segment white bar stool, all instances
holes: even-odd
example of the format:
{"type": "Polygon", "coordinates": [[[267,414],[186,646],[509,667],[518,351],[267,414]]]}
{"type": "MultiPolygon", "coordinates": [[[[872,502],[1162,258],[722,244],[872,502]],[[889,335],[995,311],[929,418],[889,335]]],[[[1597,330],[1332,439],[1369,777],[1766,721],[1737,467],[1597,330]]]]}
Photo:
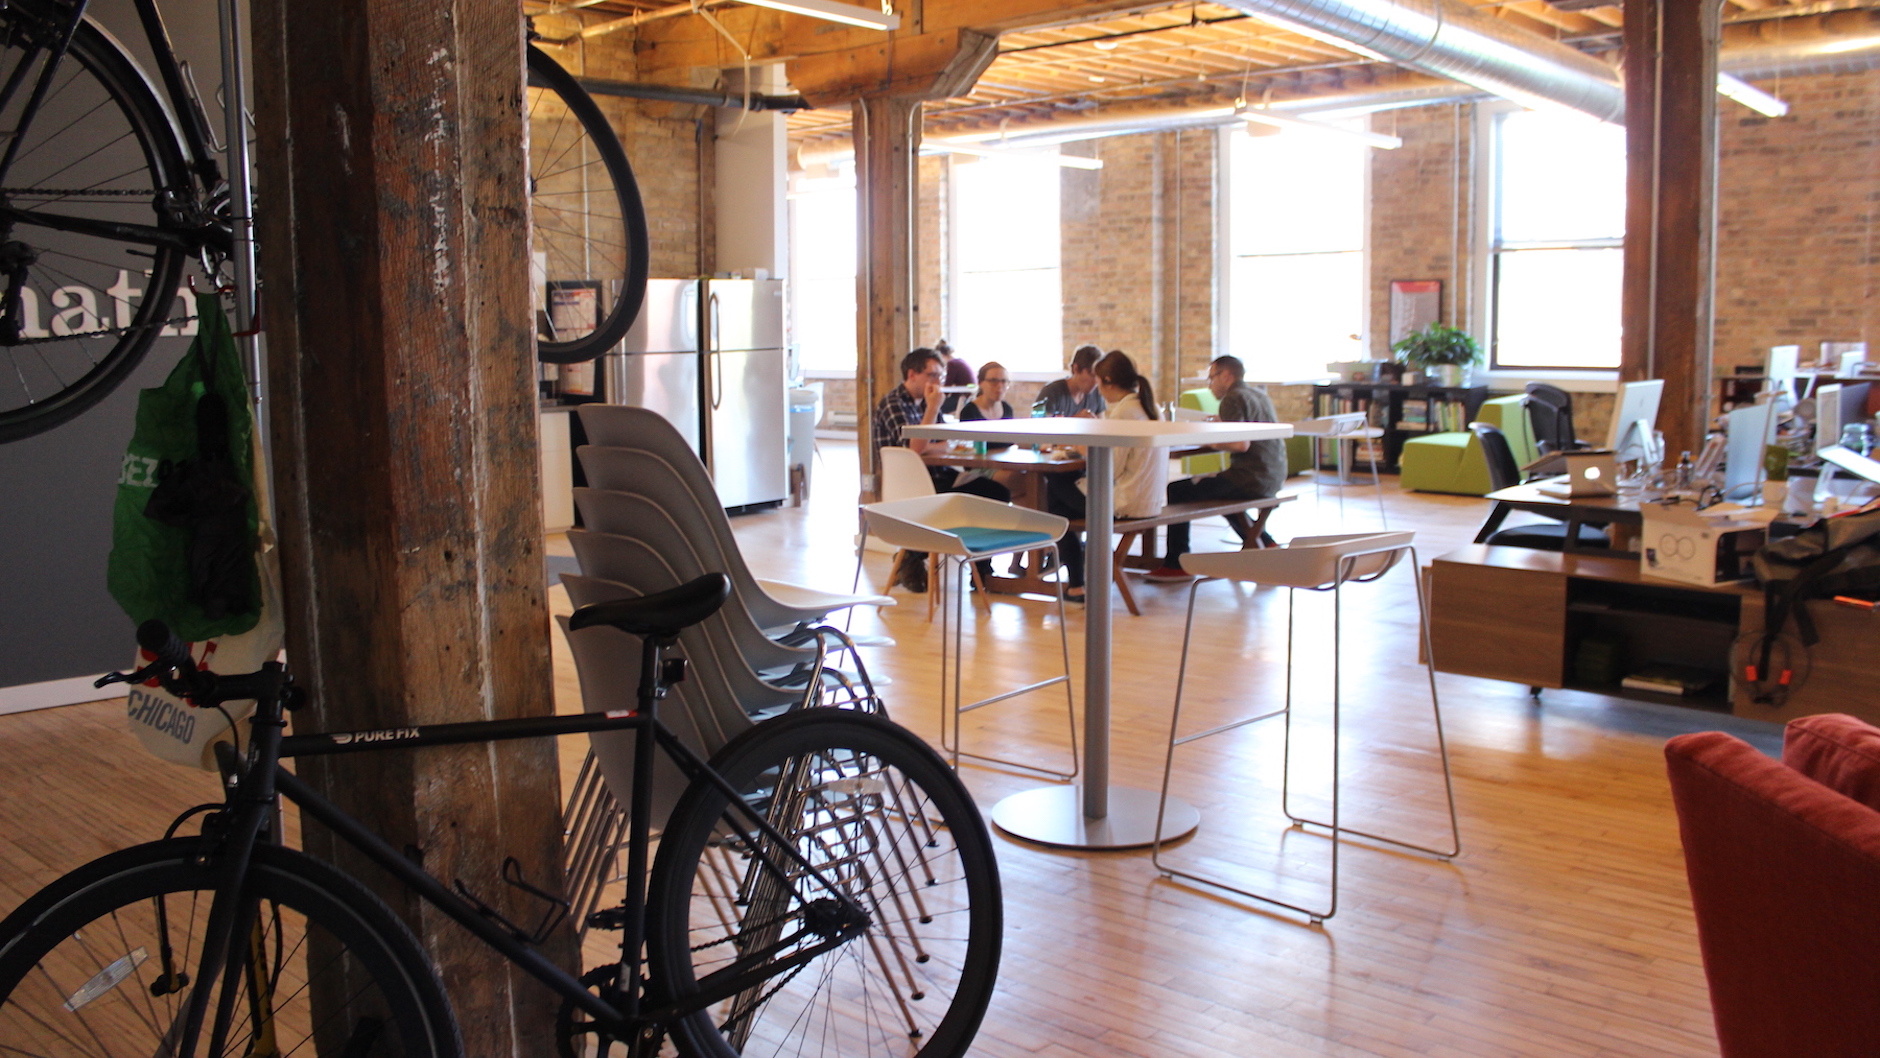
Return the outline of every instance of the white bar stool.
{"type": "Polygon", "coordinates": [[[1383,526],[1388,529],[1388,514],[1385,507],[1381,478],[1378,473],[1376,443],[1383,435],[1383,430],[1368,425],[1368,412],[1349,412],[1320,417],[1292,423],[1295,436],[1309,437],[1312,442],[1312,460],[1316,496],[1320,486],[1321,460],[1319,446],[1321,439],[1334,442],[1340,519],[1343,515],[1343,489],[1353,483],[1348,478],[1347,454],[1350,444],[1360,441],[1369,442],[1371,474],[1383,526]]]}
{"type": "Polygon", "coordinates": [[[937,561],[938,582],[930,585],[930,592],[944,592],[950,582],[954,598],[941,601],[941,666],[942,744],[956,770],[961,757],[1044,774],[1067,782],[1075,778],[1080,769],[1062,582],[1058,583],[1057,602],[1064,674],[970,703],[963,703],[962,679],[963,669],[964,579],[976,561],[1049,547],[1056,555],[1056,543],[1070,523],[1064,518],[963,493],[948,493],[863,505],[863,537],[883,540],[899,548],[927,553],[937,561]],[[1060,684],[1064,686],[1071,741],[1071,769],[1066,773],[1011,760],[965,752],[962,747],[961,716],[966,712],[1060,684]],[[952,724],[951,740],[946,729],[949,716],[952,724]]]}
{"type": "Polygon", "coordinates": [[[1217,553],[1190,553],[1182,556],[1183,568],[1204,578],[1192,584],[1161,792],[1162,803],[1167,803],[1176,747],[1279,716],[1285,719],[1281,807],[1296,828],[1309,824],[1329,830],[1332,839],[1329,905],[1323,909],[1308,908],[1235,886],[1219,879],[1171,867],[1162,862],[1162,819],[1159,811],[1152,861],[1165,877],[1180,877],[1305,914],[1316,925],[1336,914],[1339,876],[1338,846],[1346,833],[1447,859],[1461,851],[1453,784],[1430,653],[1427,606],[1419,577],[1417,583],[1419,623],[1449,815],[1451,841],[1449,849],[1431,848],[1342,825],[1339,813],[1340,666],[1339,661],[1343,586],[1377,581],[1408,555],[1413,576],[1418,568],[1411,531],[1295,538],[1284,548],[1217,553]],[[1286,692],[1281,708],[1186,735],[1179,735],[1184,684],[1194,619],[1195,592],[1211,578],[1288,587],[1286,692]],[[1301,589],[1334,593],[1332,692],[1332,790],[1330,822],[1309,819],[1294,813],[1289,804],[1294,592],[1301,589]]]}

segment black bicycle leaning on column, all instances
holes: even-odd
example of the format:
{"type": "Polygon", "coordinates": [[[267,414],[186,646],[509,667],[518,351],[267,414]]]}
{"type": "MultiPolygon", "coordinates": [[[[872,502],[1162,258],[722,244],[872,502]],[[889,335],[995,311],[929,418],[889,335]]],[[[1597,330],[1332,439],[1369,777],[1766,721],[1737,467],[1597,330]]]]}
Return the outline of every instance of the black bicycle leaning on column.
{"type": "Polygon", "coordinates": [[[158,660],[116,680],[158,680],[199,708],[252,699],[257,703],[241,750],[221,746],[225,800],[185,811],[163,839],[104,856],[49,885],[0,922],[0,1053],[30,1055],[454,1057],[462,1051],[450,1003],[420,945],[377,896],[334,867],[280,844],[279,795],[562,998],[557,1044],[562,1055],[821,1055],[950,1058],[966,1053],[990,1001],[1001,953],[1002,911],[999,877],[987,827],[959,780],[924,742],[876,713],[821,707],[801,708],[755,725],[703,763],[657,717],[668,687],[685,678],[686,660],[666,655],[682,629],[710,617],[730,595],[729,579],[714,573],[664,592],[580,608],[570,627],[615,626],[643,642],[636,711],[285,736],[285,714],[300,702],[280,663],[237,677],[201,672],[162,625],[150,621],[138,636],[158,660]],[[620,931],[619,950],[577,978],[535,950],[555,925],[553,910],[532,930],[504,920],[465,889],[448,887],[279,765],[287,758],[603,731],[635,732],[624,894],[618,905],[589,916],[590,928],[620,931]],[[655,752],[663,751],[689,782],[668,819],[652,819],[655,752]],[[175,836],[190,820],[201,820],[198,836],[175,836]]]}
{"type": "MultiPolygon", "coordinates": [[[[183,281],[197,272],[217,288],[234,243],[228,182],[218,160],[220,149],[188,65],[177,58],[155,0],[131,0],[157,75],[153,81],[118,41],[86,16],[88,0],[7,0],[0,4],[0,443],[20,440],[59,426],[92,407],[125,380],[160,335],[193,335],[195,309],[183,281]]],[[[627,155],[597,104],[553,58],[531,45],[526,56],[531,216],[541,284],[591,289],[592,324],[557,331],[558,314],[544,311],[536,348],[541,359],[562,364],[592,359],[619,341],[638,314],[650,261],[645,216],[627,155]]]]}

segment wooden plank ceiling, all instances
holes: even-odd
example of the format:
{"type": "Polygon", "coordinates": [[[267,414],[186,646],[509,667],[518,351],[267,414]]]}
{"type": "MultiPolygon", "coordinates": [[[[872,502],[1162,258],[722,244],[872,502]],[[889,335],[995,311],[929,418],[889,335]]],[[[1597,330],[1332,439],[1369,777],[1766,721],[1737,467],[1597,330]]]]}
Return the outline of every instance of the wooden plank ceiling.
{"type": "MultiPolygon", "coordinates": [[[[1223,5],[1191,2],[1090,21],[1007,32],[999,39],[999,56],[968,95],[927,104],[925,130],[930,136],[1022,127],[1046,121],[1123,109],[1189,110],[1271,99],[1431,82],[1324,41],[1279,28],[1223,5]]],[[[1525,29],[1597,53],[1618,48],[1621,7],[1590,0],[1486,0],[1475,5],[1525,29]]],[[[792,148],[846,140],[850,125],[846,108],[798,111],[789,118],[792,148]]],[[[1813,13],[1823,5],[1807,0],[1728,0],[1725,21],[1813,13]]],[[[578,5],[613,17],[671,6],[667,0],[605,0],[578,5]]]]}

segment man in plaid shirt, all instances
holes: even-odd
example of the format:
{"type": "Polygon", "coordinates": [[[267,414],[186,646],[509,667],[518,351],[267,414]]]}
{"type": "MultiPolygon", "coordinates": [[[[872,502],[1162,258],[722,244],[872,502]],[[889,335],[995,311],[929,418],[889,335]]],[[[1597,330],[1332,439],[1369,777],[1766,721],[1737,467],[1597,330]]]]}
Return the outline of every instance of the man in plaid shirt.
{"type": "MultiPolygon", "coordinates": [[[[908,447],[918,455],[934,445],[936,452],[945,449],[945,441],[904,438],[903,429],[909,425],[932,425],[938,418],[943,397],[940,389],[946,377],[943,359],[932,349],[921,346],[902,359],[903,383],[881,398],[872,415],[872,439],[878,447],[908,447]]],[[[979,477],[954,487],[960,473],[952,467],[929,467],[936,492],[956,491],[977,495],[1000,502],[1010,502],[1010,491],[988,477],[979,477]]],[[[896,565],[892,580],[915,592],[926,592],[926,553],[902,552],[896,565]]],[[[991,577],[990,562],[979,563],[982,579],[991,577]]]]}

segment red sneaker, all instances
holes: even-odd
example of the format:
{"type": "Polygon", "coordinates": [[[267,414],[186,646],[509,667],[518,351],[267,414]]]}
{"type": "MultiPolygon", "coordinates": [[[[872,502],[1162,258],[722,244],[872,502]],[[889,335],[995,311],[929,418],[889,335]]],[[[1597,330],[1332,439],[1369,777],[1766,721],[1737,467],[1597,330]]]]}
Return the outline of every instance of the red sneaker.
{"type": "Polygon", "coordinates": [[[1165,565],[1148,572],[1145,578],[1149,583],[1186,583],[1194,579],[1194,575],[1181,569],[1165,565]]]}

